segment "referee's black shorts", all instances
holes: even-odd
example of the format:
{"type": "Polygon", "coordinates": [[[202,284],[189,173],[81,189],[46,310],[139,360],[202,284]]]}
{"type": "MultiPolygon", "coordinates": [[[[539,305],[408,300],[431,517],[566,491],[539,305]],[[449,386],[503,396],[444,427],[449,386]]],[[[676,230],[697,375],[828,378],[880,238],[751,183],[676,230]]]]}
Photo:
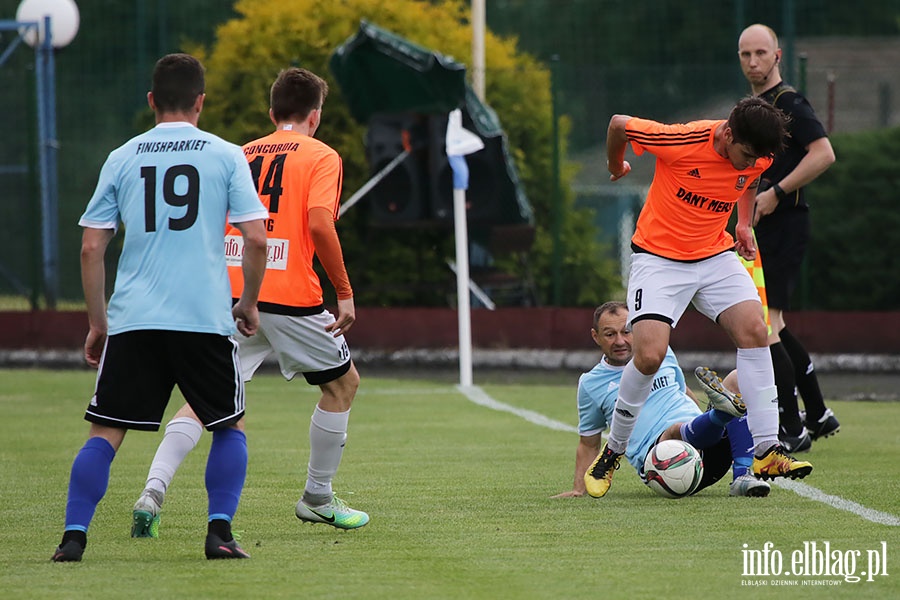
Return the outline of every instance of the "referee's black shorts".
{"type": "Polygon", "coordinates": [[[137,330],[109,336],[99,367],[95,392],[86,411],[85,420],[115,428],[158,431],[173,389],[177,386],[200,420],[209,431],[235,424],[244,415],[245,397],[236,341],[229,336],[204,333],[157,330],[137,330]]]}
{"type": "Polygon", "coordinates": [[[810,234],[810,222],[808,210],[793,210],[782,213],[776,213],[762,218],[754,229],[762,262],[768,307],[786,311],[790,309],[790,299],[796,288],[800,275],[802,263],[808,245],[810,234]]]}

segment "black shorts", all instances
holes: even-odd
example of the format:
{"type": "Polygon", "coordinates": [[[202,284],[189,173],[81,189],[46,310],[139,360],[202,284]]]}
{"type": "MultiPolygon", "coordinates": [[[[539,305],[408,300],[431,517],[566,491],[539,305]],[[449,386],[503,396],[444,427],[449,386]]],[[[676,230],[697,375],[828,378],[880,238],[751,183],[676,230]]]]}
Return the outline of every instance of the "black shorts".
{"type": "Polygon", "coordinates": [[[797,285],[810,236],[810,220],[808,211],[800,210],[793,210],[782,213],[778,213],[763,218],[754,229],[763,267],[767,300],[769,307],[785,311],[790,309],[790,299],[797,285]]]}
{"type": "Polygon", "coordinates": [[[151,330],[137,330],[108,337],[99,369],[94,395],[86,411],[85,419],[93,423],[117,428],[155,431],[159,428],[175,384],[205,427],[210,431],[227,427],[237,422],[244,415],[245,399],[236,342],[229,336],[205,333],[151,330]]]}
{"type": "Polygon", "coordinates": [[[718,481],[727,474],[732,465],[732,454],[730,440],[725,436],[711,447],[700,450],[703,461],[703,475],[700,483],[694,494],[718,481]]]}

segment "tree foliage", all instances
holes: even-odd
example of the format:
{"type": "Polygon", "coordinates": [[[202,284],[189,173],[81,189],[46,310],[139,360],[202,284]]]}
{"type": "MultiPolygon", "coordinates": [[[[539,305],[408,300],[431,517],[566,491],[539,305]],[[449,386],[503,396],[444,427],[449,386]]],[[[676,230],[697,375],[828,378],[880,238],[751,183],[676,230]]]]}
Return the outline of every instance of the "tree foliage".
{"type": "MultiPolygon", "coordinates": [[[[365,128],[352,119],[327,63],[334,49],[355,33],[361,18],[469,65],[472,35],[467,3],[460,0],[429,2],[413,0],[241,0],[234,6],[239,16],[219,26],[214,43],[207,49],[195,49],[207,68],[207,97],[201,126],[240,144],[270,132],[267,91],[280,69],[293,65],[306,67],[327,79],[330,89],[318,137],[336,149],[344,160],[344,201],[370,176],[364,150],[365,128]]],[[[515,40],[486,34],[486,101],[498,113],[536,218],[537,234],[529,261],[541,303],[547,303],[551,292],[552,132],[549,70],[532,57],[517,50],[515,40]]],[[[365,208],[351,210],[338,222],[346,260],[359,305],[446,305],[453,277],[444,260],[453,257],[452,230],[382,229],[371,227],[365,208]]],[[[564,304],[591,305],[617,292],[620,284],[615,264],[602,252],[584,209],[576,209],[567,185],[572,169],[564,169],[562,224],[564,304]]],[[[501,264],[523,275],[523,264],[509,260],[501,264]]]]}

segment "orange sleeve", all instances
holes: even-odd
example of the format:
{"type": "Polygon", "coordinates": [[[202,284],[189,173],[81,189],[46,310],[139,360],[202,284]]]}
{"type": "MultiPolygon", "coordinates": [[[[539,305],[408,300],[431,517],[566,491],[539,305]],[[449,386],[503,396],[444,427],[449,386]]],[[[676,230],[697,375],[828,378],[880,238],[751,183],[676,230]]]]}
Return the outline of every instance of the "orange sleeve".
{"type": "Polygon", "coordinates": [[[338,220],[339,208],[342,185],[342,162],[339,155],[329,148],[327,153],[321,156],[311,171],[309,183],[309,190],[307,198],[308,208],[323,207],[332,211],[332,220],[338,220]]]}
{"type": "Polygon", "coordinates": [[[336,231],[334,218],[331,211],[324,207],[311,207],[309,211],[309,230],[315,249],[316,255],[324,268],[328,277],[335,289],[337,298],[341,300],[353,297],[353,293],[343,259],[341,245],[336,231]]]}

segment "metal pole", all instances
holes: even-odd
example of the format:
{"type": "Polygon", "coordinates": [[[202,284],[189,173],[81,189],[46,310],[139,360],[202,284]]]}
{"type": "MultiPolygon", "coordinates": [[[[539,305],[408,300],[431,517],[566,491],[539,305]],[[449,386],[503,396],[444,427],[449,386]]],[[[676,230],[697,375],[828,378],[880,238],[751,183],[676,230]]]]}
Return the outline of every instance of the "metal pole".
{"type": "Polygon", "coordinates": [[[827,86],[827,113],[826,132],[830,134],[833,133],[835,117],[835,96],[836,76],[834,71],[828,71],[826,76],[827,86]]]}
{"type": "Polygon", "coordinates": [[[28,267],[30,288],[29,301],[31,310],[36,311],[40,308],[41,284],[41,234],[40,230],[41,224],[39,202],[35,201],[39,198],[39,187],[38,176],[40,172],[39,149],[35,142],[40,140],[37,133],[37,122],[39,118],[38,103],[36,96],[37,83],[36,64],[34,69],[29,69],[28,84],[24,87],[29,90],[26,115],[26,119],[28,134],[27,193],[27,209],[29,248],[29,263],[28,267]]]}
{"type": "Polygon", "coordinates": [[[808,65],[808,55],[804,52],[800,52],[798,59],[799,68],[798,85],[798,90],[801,95],[806,95],[807,87],[808,65]]]}
{"type": "Polygon", "coordinates": [[[785,80],[789,82],[795,81],[795,41],[796,37],[795,16],[795,4],[793,0],[787,0],[782,4],[784,29],[783,35],[784,43],[783,42],[785,73],[785,80]]]}
{"type": "Polygon", "coordinates": [[[472,41],[473,83],[473,89],[478,99],[484,102],[485,98],[485,49],[484,44],[486,15],[485,4],[485,0],[472,0],[471,6],[472,14],[473,37],[472,41]]]}
{"type": "Polygon", "coordinates": [[[340,207],[339,212],[339,216],[343,216],[347,210],[348,210],[358,202],[376,185],[388,174],[392,171],[410,154],[410,150],[405,150],[397,155],[394,159],[371,178],[345,202],[340,207]]]}
{"type": "Polygon", "coordinates": [[[472,386],[473,382],[470,296],[468,288],[469,272],[467,218],[465,205],[466,191],[454,188],[453,197],[456,261],[457,302],[459,339],[459,361],[460,385],[466,387],[472,386]]]}
{"type": "Polygon", "coordinates": [[[41,190],[43,279],[44,295],[48,309],[55,309],[58,292],[58,235],[56,150],[59,144],[56,139],[54,74],[55,70],[52,41],[51,16],[44,16],[44,37],[38,46],[37,75],[39,147],[39,159],[41,166],[41,190]]]}
{"type": "MultiPolygon", "coordinates": [[[[745,22],[744,18],[745,10],[745,4],[744,0],[736,0],[734,6],[734,11],[735,33],[734,38],[736,46],[740,36],[745,27],[745,22]]],[[[744,76],[742,70],[739,68],[734,71],[734,75],[736,83],[736,89],[743,90],[747,88],[747,81],[744,76]]]]}
{"type": "Polygon", "coordinates": [[[560,155],[559,138],[557,88],[559,56],[554,54],[551,58],[552,153],[552,178],[551,203],[553,215],[552,222],[552,241],[553,305],[559,307],[562,303],[562,249],[561,236],[562,214],[560,182],[560,155]]]}

